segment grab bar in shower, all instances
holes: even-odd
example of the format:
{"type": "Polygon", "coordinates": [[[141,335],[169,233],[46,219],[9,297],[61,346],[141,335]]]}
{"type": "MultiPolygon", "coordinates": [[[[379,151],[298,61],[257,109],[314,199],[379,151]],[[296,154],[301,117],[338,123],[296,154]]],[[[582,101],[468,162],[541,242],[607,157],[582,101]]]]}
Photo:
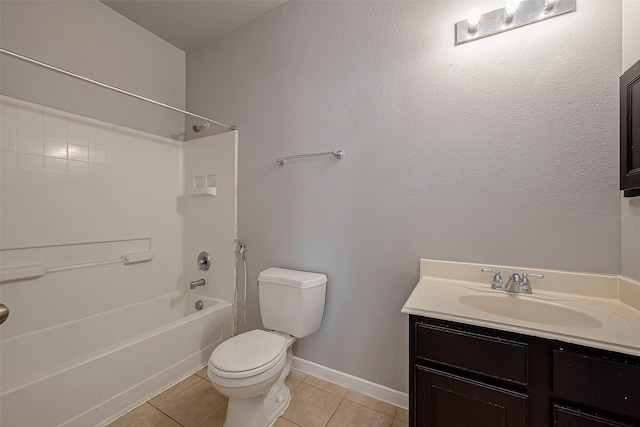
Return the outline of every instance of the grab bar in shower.
{"type": "Polygon", "coordinates": [[[79,269],[89,268],[122,263],[125,265],[150,261],[153,259],[153,252],[148,251],[144,252],[135,252],[122,254],[120,258],[108,260],[86,263],[54,267],[46,267],[42,264],[33,264],[8,267],[4,267],[0,268],[0,283],[4,282],[24,280],[29,279],[34,279],[46,275],[44,274],[68,271],[79,269]]]}
{"type": "Polygon", "coordinates": [[[314,153],[298,155],[291,156],[279,158],[275,161],[281,165],[285,165],[286,161],[291,160],[303,158],[314,157],[321,156],[332,155],[336,157],[336,159],[340,159],[344,158],[344,150],[336,150],[328,152],[314,153]]]}

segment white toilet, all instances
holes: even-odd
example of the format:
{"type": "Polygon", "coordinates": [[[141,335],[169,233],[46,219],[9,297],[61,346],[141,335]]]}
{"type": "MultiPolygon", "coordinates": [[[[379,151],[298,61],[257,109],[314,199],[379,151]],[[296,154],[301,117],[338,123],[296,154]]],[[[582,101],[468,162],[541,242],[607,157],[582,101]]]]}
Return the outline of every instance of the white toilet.
{"type": "Polygon", "coordinates": [[[258,278],[260,309],[263,325],[270,331],[252,330],[231,338],[221,344],[213,351],[208,363],[208,376],[215,388],[229,398],[225,427],[269,427],[284,411],[290,402],[290,392],[284,382],[291,369],[293,357],[292,346],[296,339],[305,337],[318,330],[322,319],[325,300],[327,277],[323,274],[276,268],[270,268],[260,273],[258,278]]]}

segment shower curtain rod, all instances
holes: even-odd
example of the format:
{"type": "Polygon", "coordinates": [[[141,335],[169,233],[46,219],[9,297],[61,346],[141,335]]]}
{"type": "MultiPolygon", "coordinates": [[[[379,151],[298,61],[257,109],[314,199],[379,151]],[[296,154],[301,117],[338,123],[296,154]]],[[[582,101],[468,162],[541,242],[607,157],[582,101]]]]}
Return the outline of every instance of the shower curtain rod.
{"type": "Polygon", "coordinates": [[[236,130],[236,126],[228,124],[218,121],[166,104],[160,102],[119,88],[114,86],[97,81],[71,72],[43,62],[31,58],[2,48],[0,48],[0,53],[28,62],[86,82],[141,100],[145,101],[164,108],[168,109],[215,124],[226,127],[231,130],[236,130]]]}

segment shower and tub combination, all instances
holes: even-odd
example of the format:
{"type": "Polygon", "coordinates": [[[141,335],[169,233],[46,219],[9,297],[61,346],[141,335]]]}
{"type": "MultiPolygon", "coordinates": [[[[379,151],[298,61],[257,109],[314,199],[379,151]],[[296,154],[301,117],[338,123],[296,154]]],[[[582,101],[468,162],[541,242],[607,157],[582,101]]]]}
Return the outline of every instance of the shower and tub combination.
{"type": "Polygon", "coordinates": [[[20,76],[16,70],[27,65],[42,68],[134,98],[198,120],[191,135],[199,137],[186,142],[22,100],[2,94],[2,235],[0,239],[0,302],[11,309],[0,329],[0,426],[103,426],[206,365],[214,348],[233,335],[234,319],[237,159],[237,133],[234,127],[3,50],[2,73],[20,76]],[[207,131],[212,124],[226,126],[228,131],[214,135],[207,131]],[[197,254],[206,250],[206,269],[197,254]],[[5,135],[11,135],[17,142],[12,145],[5,135]],[[36,143],[43,147],[40,151],[33,149],[36,143]],[[32,128],[18,125],[29,122],[32,128]]]}
{"type": "Polygon", "coordinates": [[[216,346],[231,336],[232,326],[230,302],[182,292],[178,292],[63,324],[4,340],[1,349],[2,365],[8,368],[2,371],[1,424],[9,426],[73,426],[84,427],[104,424],[170,385],[205,365],[211,353],[216,346]],[[204,307],[199,310],[194,307],[199,300],[204,307]]]}

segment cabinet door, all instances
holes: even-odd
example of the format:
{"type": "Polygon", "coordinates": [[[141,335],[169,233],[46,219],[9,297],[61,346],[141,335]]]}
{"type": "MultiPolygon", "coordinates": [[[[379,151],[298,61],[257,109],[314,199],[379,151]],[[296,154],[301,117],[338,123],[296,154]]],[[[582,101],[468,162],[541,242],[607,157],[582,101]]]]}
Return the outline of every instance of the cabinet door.
{"type": "Polygon", "coordinates": [[[597,357],[593,357],[570,351],[556,350],[553,353],[553,391],[556,398],[575,403],[579,405],[595,408],[635,419],[640,419],[640,366],[630,363],[619,362],[597,357]]]}
{"type": "Polygon", "coordinates": [[[524,395],[427,368],[416,366],[415,427],[527,427],[527,397],[524,395]]]}
{"type": "Polygon", "coordinates": [[[582,412],[559,406],[554,406],[554,426],[557,427],[630,427],[626,424],[621,424],[615,421],[598,416],[582,413],[582,412]]]}

